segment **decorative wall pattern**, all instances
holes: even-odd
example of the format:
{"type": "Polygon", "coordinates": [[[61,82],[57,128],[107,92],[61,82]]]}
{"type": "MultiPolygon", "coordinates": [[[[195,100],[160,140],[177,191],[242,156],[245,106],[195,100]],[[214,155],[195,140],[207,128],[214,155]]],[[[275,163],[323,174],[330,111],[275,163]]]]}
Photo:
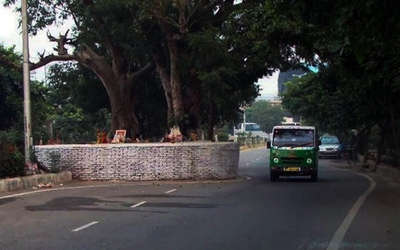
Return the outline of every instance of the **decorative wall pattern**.
{"type": "Polygon", "coordinates": [[[236,177],[237,173],[239,158],[239,145],[234,143],[188,142],[186,143],[117,144],[81,145],[55,145],[35,146],[35,153],[39,162],[49,169],[55,168],[71,171],[74,178],[85,180],[125,180],[129,181],[146,180],[177,180],[200,179],[227,179],[236,177]]]}

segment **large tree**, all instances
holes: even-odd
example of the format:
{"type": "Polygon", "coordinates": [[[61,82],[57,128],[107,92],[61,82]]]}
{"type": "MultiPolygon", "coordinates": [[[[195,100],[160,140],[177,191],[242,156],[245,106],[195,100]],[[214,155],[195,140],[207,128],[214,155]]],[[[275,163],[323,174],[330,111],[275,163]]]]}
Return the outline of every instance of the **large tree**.
{"type": "Polygon", "coordinates": [[[227,0],[209,1],[166,0],[162,1],[147,1],[143,4],[147,19],[146,25],[153,50],[153,58],[163,86],[168,107],[169,124],[183,127],[184,134],[188,123],[190,129],[207,128],[209,138],[213,138],[212,134],[214,125],[223,122],[236,120],[239,106],[247,103],[251,103],[257,95],[258,89],[254,84],[258,78],[271,73],[277,68],[287,64],[289,58],[293,58],[289,48],[273,36],[264,40],[269,42],[263,47],[264,51],[260,53],[259,33],[253,32],[250,27],[256,23],[261,15],[258,9],[262,7],[262,1],[241,1],[227,0]],[[288,52],[283,55],[282,51],[288,52]]]}
{"type": "MultiPolygon", "coordinates": [[[[52,54],[42,54],[39,61],[31,64],[31,71],[54,61],[75,61],[93,71],[101,81],[108,95],[112,114],[112,130],[119,129],[127,129],[129,136],[135,137],[139,132],[139,123],[135,112],[136,96],[134,90],[135,85],[140,82],[140,78],[147,70],[151,69],[150,57],[146,54],[145,40],[141,31],[137,29],[137,23],[139,12],[137,6],[137,1],[111,1],[107,0],[93,1],[89,0],[85,1],[77,0],[50,1],[30,0],[28,4],[28,14],[30,18],[30,33],[35,35],[38,30],[45,30],[51,25],[62,22],[69,19],[75,22],[70,33],[62,34],[57,38],[48,33],[50,41],[56,42],[57,46],[52,54]]],[[[7,0],[5,5],[15,4],[15,0],[7,0]]]]}
{"type": "MultiPolygon", "coordinates": [[[[148,33],[152,38],[153,54],[153,58],[163,86],[168,107],[168,120],[171,125],[181,126],[184,119],[184,115],[188,113],[188,110],[185,111],[185,95],[191,95],[188,105],[195,107],[191,113],[195,115],[200,112],[199,108],[200,97],[193,92],[199,91],[199,79],[194,79],[197,72],[193,65],[185,66],[190,56],[189,45],[190,36],[204,31],[210,28],[215,28],[220,29],[222,24],[226,21],[234,9],[234,0],[208,1],[168,0],[157,1],[153,0],[144,2],[142,6],[148,19],[148,27],[151,27],[153,32],[148,33]]],[[[201,124],[198,116],[193,125],[195,129],[201,124]]]]}
{"type": "Polygon", "coordinates": [[[292,91],[285,96],[287,104],[291,105],[293,109],[318,122],[322,122],[324,126],[332,129],[343,128],[356,128],[367,133],[374,127],[378,127],[380,140],[377,151],[382,151],[382,145],[387,144],[389,149],[398,157],[400,148],[399,142],[400,138],[400,117],[398,112],[400,105],[398,97],[399,93],[399,75],[400,65],[399,54],[400,26],[399,17],[396,13],[395,1],[364,0],[366,1],[286,1],[274,2],[275,14],[281,16],[297,27],[299,40],[296,44],[296,49],[301,54],[306,51],[312,54],[320,62],[318,75],[308,77],[298,82],[300,86],[292,85],[292,91]]]}

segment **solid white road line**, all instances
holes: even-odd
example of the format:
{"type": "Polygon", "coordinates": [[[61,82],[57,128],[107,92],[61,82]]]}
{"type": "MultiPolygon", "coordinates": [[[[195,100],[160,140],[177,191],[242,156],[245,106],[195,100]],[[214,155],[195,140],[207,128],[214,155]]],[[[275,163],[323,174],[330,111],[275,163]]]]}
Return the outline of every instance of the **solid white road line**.
{"type": "Polygon", "coordinates": [[[367,175],[359,173],[356,173],[368,179],[370,183],[368,190],[361,195],[351,209],[340,226],[335,233],[328,246],[327,250],[338,250],[353,220],[357,214],[359,210],[367,198],[372,192],[375,188],[376,187],[376,183],[372,178],[367,175]]]}
{"type": "Polygon", "coordinates": [[[131,206],[131,208],[135,208],[140,206],[146,203],[147,203],[147,201],[143,201],[141,202],[140,202],[131,206]]]}
{"type": "Polygon", "coordinates": [[[96,221],[92,221],[94,222],[91,222],[87,224],[72,230],[72,232],[77,232],[92,226],[100,222],[96,221]]]}
{"type": "Polygon", "coordinates": [[[176,191],[176,189],[172,189],[170,190],[165,192],[165,194],[168,194],[176,191]]]}

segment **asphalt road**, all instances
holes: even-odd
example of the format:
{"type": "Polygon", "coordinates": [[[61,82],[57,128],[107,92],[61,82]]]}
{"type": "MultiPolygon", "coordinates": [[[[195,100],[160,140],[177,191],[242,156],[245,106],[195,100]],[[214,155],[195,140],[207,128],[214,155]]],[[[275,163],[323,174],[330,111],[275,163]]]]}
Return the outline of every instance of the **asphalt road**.
{"type": "Polygon", "coordinates": [[[364,177],[351,172],[332,167],[330,160],[320,160],[320,182],[314,183],[302,178],[285,178],[278,182],[270,183],[268,174],[266,149],[241,152],[240,163],[240,175],[244,178],[235,181],[206,183],[194,183],[128,184],[99,187],[73,189],[32,194],[4,199],[0,198],[0,249],[175,249],[217,249],[260,249],[283,250],[333,249],[400,250],[400,197],[397,192],[400,187],[378,183],[374,188],[371,181],[364,177]]]}

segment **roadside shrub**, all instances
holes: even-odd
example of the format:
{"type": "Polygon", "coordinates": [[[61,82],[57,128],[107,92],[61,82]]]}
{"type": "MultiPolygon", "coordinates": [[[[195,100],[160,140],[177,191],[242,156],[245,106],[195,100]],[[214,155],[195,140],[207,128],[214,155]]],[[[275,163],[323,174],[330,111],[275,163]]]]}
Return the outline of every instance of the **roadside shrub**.
{"type": "Polygon", "coordinates": [[[225,142],[229,140],[229,135],[226,133],[225,133],[222,132],[218,134],[218,141],[225,142]]]}
{"type": "Polygon", "coordinates": [[[61,163],[60,165],[61,159],[61,154],[59,152],[55,151],[49,153],[50,161],[50,172],[53,173],[59,173],[61,170],[61,163]]]}
{"type": "Polygon", "coordinates": [[[25,171],[25,164],[24,157],[17,145],[16,142],[20,139],[17,132],[13,131],[0,131],[0,178],[8,178],[12,177],[23,176],[25,171]]]}

